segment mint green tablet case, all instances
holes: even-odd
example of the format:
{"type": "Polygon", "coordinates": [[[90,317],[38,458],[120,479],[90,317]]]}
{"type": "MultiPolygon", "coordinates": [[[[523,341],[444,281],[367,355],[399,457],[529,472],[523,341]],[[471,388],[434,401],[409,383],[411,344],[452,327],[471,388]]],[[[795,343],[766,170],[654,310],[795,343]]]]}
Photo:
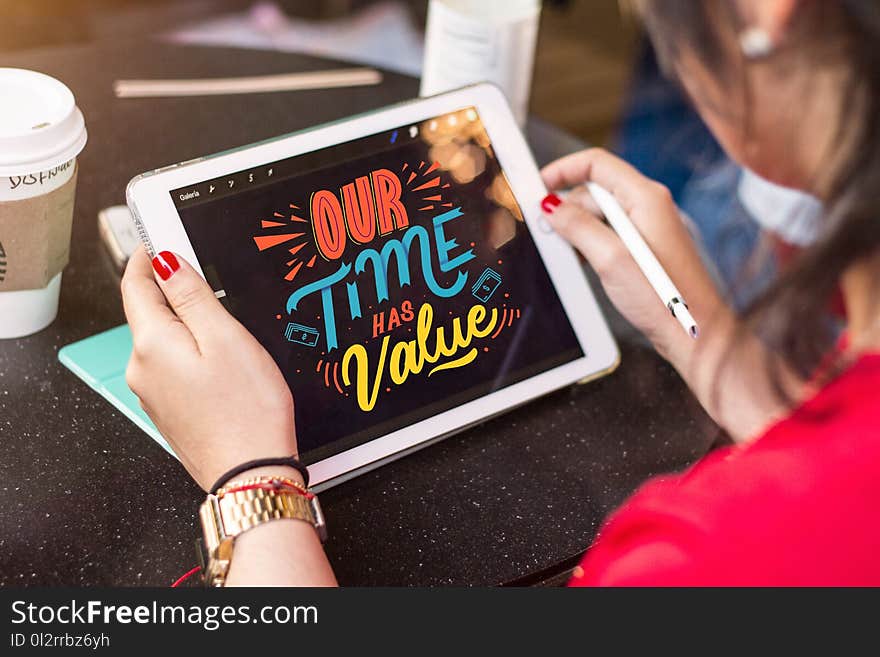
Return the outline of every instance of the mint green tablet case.
{"type": "Polygon", "coordinates": [[[132,338],[128,325],[126,324],[63,347],[58,354],[59,361],[106,399],[168,452],[173,455],[173,451],[141,407],[138,399],[130,389],[125,380],[125,372],[132,350],[132,338]]]}

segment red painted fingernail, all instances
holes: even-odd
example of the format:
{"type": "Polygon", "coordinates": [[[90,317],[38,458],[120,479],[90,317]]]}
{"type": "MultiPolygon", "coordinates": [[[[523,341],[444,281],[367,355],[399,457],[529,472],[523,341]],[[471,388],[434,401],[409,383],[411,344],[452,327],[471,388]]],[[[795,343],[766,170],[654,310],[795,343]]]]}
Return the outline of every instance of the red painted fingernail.
{"type": "Polygon", "coordinates": [[[541,201],[541,207],[544,212],[548,214],[552,214],[558,207],[563,202],[556,194],[550,193],[541,201]]]}
{"type": "Polygon", "coordinates": [[[179,270],[180,265],[175,255],[168,251],[162,251],[157,256],[152,259],[152,266],[156,272],[163,281],[167,281],[175,272],[179,270]]]}

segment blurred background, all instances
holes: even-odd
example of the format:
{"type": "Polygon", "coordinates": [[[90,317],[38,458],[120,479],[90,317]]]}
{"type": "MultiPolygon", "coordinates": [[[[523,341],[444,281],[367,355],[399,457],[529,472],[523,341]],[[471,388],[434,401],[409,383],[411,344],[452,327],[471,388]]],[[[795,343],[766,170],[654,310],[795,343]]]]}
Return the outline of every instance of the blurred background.
{"type": "MultiPolygon", "coordinates": [[[[427,11],[426,0],[0,0],[0,52],[118,39],[172,34],[190,41],[299,51],[331,55],[335,45],[339,59],[355,59],[418,76],[421,66],[423,34],[427,11]]],[[[634,23],[623,16],[617,0],[545,0],[541,19],[531,102],[532,113],[596,145],[609,143],[618,124],[621,107],[639,45],[638,33],[634,23]]]]}
{"type": "MultiPolygon", "coordinates": [[[[735,305],[743,305],[768,283],[777,265],[761,233],[762,214],[804,215],[812,226],[819,211],[816,201],[773,190],[729,161],[675,83],[660,75],[652,49],[624,0],[543,0],[530,96],[530,114],[576,137],[573,149],[589,144],[607,147],[671,190],[720,285],[735,305]]],[[[429,0],[0,0],[0,67],[4,52],[74,46],[110,40],[140,41],[154,36],[183,44],[229,46],[293,52],[368,65],[417,77],[421,76],[429,0]]],[[[800,247],[811,238],[795,234],[788,242],[800,247]]]]}

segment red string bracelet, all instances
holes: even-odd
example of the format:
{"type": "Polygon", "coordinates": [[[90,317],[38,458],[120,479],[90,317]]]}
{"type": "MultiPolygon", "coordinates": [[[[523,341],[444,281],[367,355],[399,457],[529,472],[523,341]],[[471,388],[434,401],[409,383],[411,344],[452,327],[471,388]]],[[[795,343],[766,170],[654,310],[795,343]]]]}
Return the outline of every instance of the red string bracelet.
{"type": "Polygon", "coordinates": [[[308,499],[312,499],[314,494],[292,485],[288,485],[278,481],[267,481],[247,484],[227,489],[222,489],[217,496],[221,498],[226,495],[249,490],[258,489],[276,491],[294,492],[304,496],[308,499]]]}
{"type": "Polygon", "coordinates": [[[180,577],[171,585],[171,588],[176,588],[185,581],[194,575],[201,571],[201,566],[196,566],[180,577]]]}

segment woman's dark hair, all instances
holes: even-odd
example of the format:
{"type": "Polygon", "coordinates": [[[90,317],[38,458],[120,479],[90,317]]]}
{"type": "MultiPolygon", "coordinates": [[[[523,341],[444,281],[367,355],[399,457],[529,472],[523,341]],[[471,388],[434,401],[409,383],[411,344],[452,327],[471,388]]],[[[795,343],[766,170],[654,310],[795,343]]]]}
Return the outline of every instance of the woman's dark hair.
{"type": "MultiPolygon", "coordinates": [[[[848,153],[828,153],[828,161],[838,162],[825,199],[826,213],[818,240],[795,259],[743,313],[746,324],[760,333],[789,366],[804,377],[813,373],[829,352],[836,336],[833,323],[827,321],[829,305],[844,271],[857,261],[877,253],[880,246],[880,0],[802,0],[782,48],[813,58],[817,68],[836,58],[851,70],[850,81],[841,99],[841,117],[836,144],[850,144],[848,153]]],[[[725,61],[724,39],[729,40],[746,27],[732,0],[635,0],[637,11],[643,19],[664,69],[672,71],[682,52],[691,51],[724,82],[728,82],[736,67],[725,61]]],[[[789,400],[777,365],[768,362],[772,381],[784,398],[789,400]]],[[[803,98],[804,103],[827,101],[823,99],[803,98]]]]}

